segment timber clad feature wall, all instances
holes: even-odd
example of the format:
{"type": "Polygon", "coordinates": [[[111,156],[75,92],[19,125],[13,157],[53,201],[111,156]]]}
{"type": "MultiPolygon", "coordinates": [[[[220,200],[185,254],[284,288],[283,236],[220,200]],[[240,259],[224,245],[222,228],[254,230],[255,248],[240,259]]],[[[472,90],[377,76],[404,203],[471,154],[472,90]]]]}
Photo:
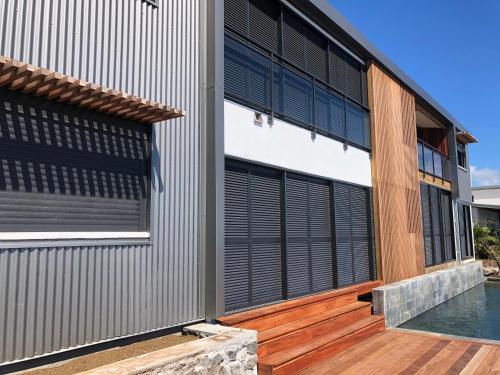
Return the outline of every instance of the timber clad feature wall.
{"type": "Polygon", "coordinates": [[[423,240],[420,201],[416,128],[415,101],[411,93],[402,87],[377,66],[373,63],[369,69],[369,90],[372,126],[372,163],[374,206],[378,242],[380,253],[380,263],[382,278],[386,284],[424,274],[423,240]]]}

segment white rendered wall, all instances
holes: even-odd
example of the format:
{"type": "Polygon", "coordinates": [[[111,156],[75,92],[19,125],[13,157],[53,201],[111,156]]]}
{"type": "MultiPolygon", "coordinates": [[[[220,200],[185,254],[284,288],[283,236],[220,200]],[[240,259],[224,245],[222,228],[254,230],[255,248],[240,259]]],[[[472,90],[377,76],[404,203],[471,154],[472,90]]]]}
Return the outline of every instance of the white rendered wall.
{"type": "Polygon", "coordinates": [[[225,154],[229,156],[314,175],[331,179],[339,180],[366,186],[372,186],[371,173],[371,164],[369,153],[351,146],[345,151],[343,143],[318,134],[313,140],[310,131],[274,118],[272,126],[268,124],[267,116],[263,115],[263,121],[261,125],[254,122],[254,110],[225,100],[225,154]]]}

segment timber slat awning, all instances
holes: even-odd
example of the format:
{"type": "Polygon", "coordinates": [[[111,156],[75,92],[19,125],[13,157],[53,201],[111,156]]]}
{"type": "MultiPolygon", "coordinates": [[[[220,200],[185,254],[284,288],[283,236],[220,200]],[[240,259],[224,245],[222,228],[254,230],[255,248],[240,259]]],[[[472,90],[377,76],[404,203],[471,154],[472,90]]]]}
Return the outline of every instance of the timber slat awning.
{"type": "Polygon", "coordinates": [[[79,107],[97,111],[143,123],[151,124],[162,121],[184,116],[185,112],[181,110],[152,101],[107,88],[79,79],[9,58],[4,56],[0,56],[0,86],[30,94],[43,97],[63,103],[75,105],[79,107]]]}

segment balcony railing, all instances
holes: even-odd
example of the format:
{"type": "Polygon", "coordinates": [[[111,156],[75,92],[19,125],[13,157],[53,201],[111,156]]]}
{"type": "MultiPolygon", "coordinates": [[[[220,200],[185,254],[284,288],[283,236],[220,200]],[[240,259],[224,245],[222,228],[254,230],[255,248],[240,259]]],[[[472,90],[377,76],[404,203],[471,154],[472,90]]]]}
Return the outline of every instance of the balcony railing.
{"type": "Polygon", "coordinates": [[[419,169],[425,174],[440,178],[446,180],[450,181],[450,159],[439,151],[433,147],[429,145],[423,141],[419,140],[417,145],[418,151],[419,169]]]}

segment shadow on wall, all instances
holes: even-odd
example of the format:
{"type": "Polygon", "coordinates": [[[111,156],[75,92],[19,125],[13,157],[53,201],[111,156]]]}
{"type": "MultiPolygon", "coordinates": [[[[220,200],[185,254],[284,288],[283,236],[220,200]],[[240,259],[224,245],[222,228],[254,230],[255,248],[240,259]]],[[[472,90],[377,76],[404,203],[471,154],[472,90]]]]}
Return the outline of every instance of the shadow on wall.
{"type": "Polygon", "coordinates": [[[146,224],[139,214],[147,209],[147,198],[149,194],[149,167],[151,127],[76,107],[0,88],[0,231],[69,230],[73,227],[82,230],[139,230],[146,224]]]}

